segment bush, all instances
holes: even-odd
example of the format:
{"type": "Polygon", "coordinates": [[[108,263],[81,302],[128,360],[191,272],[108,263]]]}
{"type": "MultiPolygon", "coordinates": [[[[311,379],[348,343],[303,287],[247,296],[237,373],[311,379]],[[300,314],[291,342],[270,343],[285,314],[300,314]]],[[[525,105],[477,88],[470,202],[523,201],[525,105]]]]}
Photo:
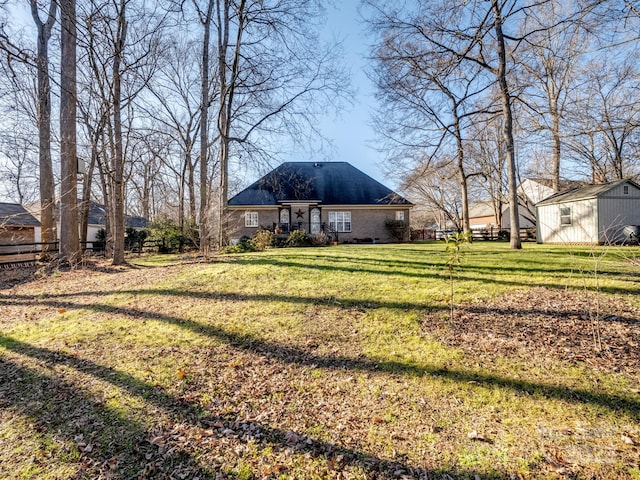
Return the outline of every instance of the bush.
{"type": "Polygon", "coordinates": [[[310,239],[304,230],[294,230],[289,236],[285,244],[286,247],[303,247],[310,246],[310,239]]]}
{"type": "Polygon", "coordinates": [[[142,252],[142,247],[148,235],[147,229],[137,230],[131,227],[126,227],[125,245],[125,249],[131,251],[135,249],[142,252]]]}
{"type": "Polygon", "coordinates": [[[252,237],[251,241],[255,246],[258,251],[263,251],[270,247],[274,246],[274,242],[275,238],[274,233],[268,230],[261,229],[252,237]]]}
{"type": "Polygon", "coordinates": [[[104,251],[106,244],[106,231],[103,227],[97,231],[96,235],[96,239],[93,243],[93,251],[96,252],[100,252],[104,251]]]}
{"type": "Polygon", "coordinates": [[[329,242],[329,238],[325,233],[321,231],[313,234],[309,236],[310,244],[313,246],[324,246],[328,244],[329,242]]]}
{"type": "Polygon", "coordinates": [[[258,251],[258,249],[253,241],[247,236],[243,236],[236,245],[231,245],[224,247],[221,251],[222,254],[230,254],[243,253],[254,252],[258,251]]]}

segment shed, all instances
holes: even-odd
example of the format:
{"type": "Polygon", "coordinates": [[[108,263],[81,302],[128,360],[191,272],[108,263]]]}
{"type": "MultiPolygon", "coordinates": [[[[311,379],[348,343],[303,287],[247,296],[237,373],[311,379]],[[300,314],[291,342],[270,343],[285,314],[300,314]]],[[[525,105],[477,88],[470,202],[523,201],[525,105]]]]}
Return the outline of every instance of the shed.
{"type": "Polygon", "coordinates": [[[40,222],[21,205],[12,203],[0,203],[0,263],[12,262],[35,261],[34,247],[36,227],[40,227],[40,222]]]}
{"type": "Polygon", "coordinates": [[[577,187],[556,194],[536,204],[537,230],[537,243],[558,243],[599,244],[622,243],[628,239],[629,226],[640,226],[640,185],[631,179],[625,179],[614,182],[577,187]]]}

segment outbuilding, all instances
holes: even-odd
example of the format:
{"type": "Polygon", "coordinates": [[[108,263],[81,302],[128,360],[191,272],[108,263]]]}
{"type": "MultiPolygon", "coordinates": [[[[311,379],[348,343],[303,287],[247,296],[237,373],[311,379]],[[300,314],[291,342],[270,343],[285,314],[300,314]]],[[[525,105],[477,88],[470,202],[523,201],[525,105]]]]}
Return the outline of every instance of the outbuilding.
{"type": "Polygon", "coordinates": [[[21,205],[12,203],[0,203],[0,263],[34,261],[35,259],[35,229],[40,227],[40,222],[21,205]]]}
{"type": "Polygon", "coordinates": [[[537,243],[609,244],[623,243],[635,240],[640,226],[640,185],[631,179],[625,179],[614,182],[590,185],[570,189],[556,194],[536,204],[537,232],[537,243]]]}

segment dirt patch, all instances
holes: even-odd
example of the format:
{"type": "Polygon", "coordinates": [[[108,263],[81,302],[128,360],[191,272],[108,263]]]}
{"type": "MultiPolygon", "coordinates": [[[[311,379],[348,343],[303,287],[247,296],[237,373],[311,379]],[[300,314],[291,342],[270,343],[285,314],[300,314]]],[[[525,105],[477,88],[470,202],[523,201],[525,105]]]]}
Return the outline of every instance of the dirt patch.
{"type": "Polygon", "coordinates": [[[422,321],[422,327],[425,332],[448,345],[455,346],[479,356],[493,356],[497,355],[522,358],[526,360],[567,360],[571,362],[587,364],[594,368],[636,376],[640,376],[640,308],[631,305],[621,296],[598,295],[591,293],[539,288],[510,292],[485,303],[468,303],[456,305],[453,321],[447,311],[430,312],[422,321]]]}
{"type": "Polygon", "coordinates": [[[14,265],[8,264],[10,265],[0,265],[0,290],[7,289],[20,284],[31,281],[36,277],[37,268],[34,264],[14,265]]]}

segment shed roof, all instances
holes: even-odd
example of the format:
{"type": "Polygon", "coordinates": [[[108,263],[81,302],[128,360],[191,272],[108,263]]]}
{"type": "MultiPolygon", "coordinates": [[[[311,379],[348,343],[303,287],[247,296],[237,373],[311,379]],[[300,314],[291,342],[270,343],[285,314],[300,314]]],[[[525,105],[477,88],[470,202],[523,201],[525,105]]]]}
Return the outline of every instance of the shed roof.
{"type": "Polygon", "coordinates": [[[5,225],[16,226],[40,226],[40,222],[21,205],[12,203],[0,203],[0,227],[5,225]]]}
{"type": "Polygon", "coordinates": [[[628,183],[640,189],[640,185],[629,179],[618,180],[618,181],[599,184],[593,184],[580,187],[575,187],[551,196],[538,203],[537,206],[551,205],[553,204],[564,203],[595,198],[611,190],[616,187],[625,183],[628,183]]]}
{"type": "Polygon", "coordinates": [[[285,162],[233,197],[229,201],[229,206],[263,206],[276,205],[289,202],[317,202],[327,205],[401,205],[412,206],[410,202],[380,183],[346,162],[285,162]]]}

